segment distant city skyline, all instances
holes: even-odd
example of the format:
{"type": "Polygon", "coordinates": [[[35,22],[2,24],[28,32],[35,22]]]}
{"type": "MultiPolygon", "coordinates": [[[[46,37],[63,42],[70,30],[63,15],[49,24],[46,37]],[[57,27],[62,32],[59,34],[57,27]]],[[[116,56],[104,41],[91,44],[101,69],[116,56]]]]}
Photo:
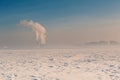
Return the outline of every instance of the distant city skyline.
{"type": "Polygon", "coordinates": [[[119,9],[120,5],[120,1],[118,0],[0,0],[0,46],[36,46],[35,36],[31,30],[19,24],[21,20],[33,20],[33,21],[41,23],[46,28],[47,32],[47,44],[45,45],[76,45],[89,41],[101,41],[101,40],[105,41],[109,41],[111,40],[120,42],[120,11],[119,9]]]}

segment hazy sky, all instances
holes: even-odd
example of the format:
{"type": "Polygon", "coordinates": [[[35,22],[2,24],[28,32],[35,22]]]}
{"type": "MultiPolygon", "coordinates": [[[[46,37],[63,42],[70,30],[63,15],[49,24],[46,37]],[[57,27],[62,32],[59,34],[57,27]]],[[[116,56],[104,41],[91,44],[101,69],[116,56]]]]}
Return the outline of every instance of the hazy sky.
{"type": "Polygon", "coordinates": [[[109,40],[113,40],[120,41],[120,0],[0,0],[0,45],[3,46],[31,46],[36,45],[35,38],[35,37],[31,29],[29,29],[18,24],[22,20],[31,20],[36,21],[42,24],[47,30],[47,44],[72,44],[77,45],[83,42],[90,41],[109,40]]]}

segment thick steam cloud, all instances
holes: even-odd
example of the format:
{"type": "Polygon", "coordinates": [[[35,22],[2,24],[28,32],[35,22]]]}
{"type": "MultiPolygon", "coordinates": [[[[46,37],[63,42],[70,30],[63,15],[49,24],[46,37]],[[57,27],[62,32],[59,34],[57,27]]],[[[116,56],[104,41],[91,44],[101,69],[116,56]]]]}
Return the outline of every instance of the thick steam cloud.
{"type": "Polygon", "coordinates": [[[30,21],[24,20],[20,22],[20,25],[30,27],[32,29],[36,36],[36,40],[39,44],[39,41],[42,45],[46,44],[46,31],[45,27],[43,27],[40,23],[32,21],[33,20],[30,21]]]}

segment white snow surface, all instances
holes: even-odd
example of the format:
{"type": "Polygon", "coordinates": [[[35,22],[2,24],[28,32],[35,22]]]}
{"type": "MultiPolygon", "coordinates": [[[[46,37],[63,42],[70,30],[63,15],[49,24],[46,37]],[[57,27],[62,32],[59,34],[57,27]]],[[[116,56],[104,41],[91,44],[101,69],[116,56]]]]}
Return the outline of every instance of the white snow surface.
{"type": "Polygon", "coordinates": [[[22,50],[0,50],[0,80],[120,80],[120,47],[89,47],[85,48],[69,49],[40,49],[22,50]]]}

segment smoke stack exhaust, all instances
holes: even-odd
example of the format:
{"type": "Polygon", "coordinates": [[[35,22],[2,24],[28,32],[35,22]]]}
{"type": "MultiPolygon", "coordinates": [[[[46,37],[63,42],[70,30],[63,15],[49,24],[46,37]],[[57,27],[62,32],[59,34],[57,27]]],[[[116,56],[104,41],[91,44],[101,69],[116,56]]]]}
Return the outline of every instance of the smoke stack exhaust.
{"type": "Polygon", "coordinates": [[[26,20],[22,20],[24,21],[20,21],[20,25],[30,27],[33,31],[35,34],[37,43],[39,44],[40,42],[41,45],[45,45],[46,43],[46,31],[45,27],[40,24],[40,23],[32,21],[33,20],[28,21],[26,20]]]}

